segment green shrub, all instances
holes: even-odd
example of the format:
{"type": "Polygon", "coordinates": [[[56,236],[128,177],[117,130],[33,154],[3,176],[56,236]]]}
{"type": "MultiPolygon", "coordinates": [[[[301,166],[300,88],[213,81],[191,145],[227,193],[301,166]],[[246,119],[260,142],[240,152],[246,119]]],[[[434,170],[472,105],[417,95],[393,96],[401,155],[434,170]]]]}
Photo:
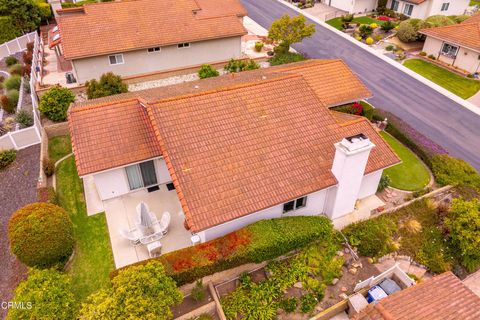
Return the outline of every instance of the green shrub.
{"type": "Polygon", "coordinates": [[[477,197],[469,201],[462,199],[454,199],[448,216],[445,221],[446,226],[448,227],[453,244],[459,249],[461,264],[466,267],[469,272],[473,272],[480,267],[480,201],[477,197]]]}
{"type": "Polygon", "coordinates": [[[365,41],[366,44],[371,45],[375,42],[374,41],[373,38],[369,37],[367,37],[367,39],[365,41]]]}
{"type": "Polygon", "coordinates": [[[10,67],[18,63],[18,59],[14,56],[9,56],[5,58],[5,62],[8,67],[10,67]]]}
{"type": "Polygon", "coordinates": [[[37,189],[37,201],[40,202],[46,202],[58,205],[58,198],[54,188],[52,187],[43,187],[37,189]]]}
{"type": "Polygon", "coordinates": [[[358,30],[361,37],[364,38],[368,37],[373,33],[373,29],[370,25],[366,24],[362,24],[359,28],[358,30]]]}
{"type": "Polygon", "coordinates": [[[395,47],[394,45],[389,45],[385,47],[385,50],[388,51],[392,51],[396,48],[395,47]]]}
{"type": "Polygon", "coordinates": [[[9,149],[11,150],[0,150],[0,170],[2,170],[9,166],[9,165],[15,161],[17,151],[13,149],[9,149]]]}
{"type": "Polygon", "coordinates": [[[472,16],[466,15],[454,15],[450,16],[447,16],[456,23],[461,23],[466,20],[470,18],[472,16]]]}
{"type": "Polygon", "coordinates": [[[429,26],[430,27],[436,27],[452,25],[456,24],[456,22],[454,20],[447,16],[441,15],[434,15],[425,19],[425,21],[429,26]]]}
{"type": "Polygon", "coordinates": [[[13,114],[16,109],[19,99],[19,91],[15,89],[10,89],[12,90],[8,90],[6,95],[8,98],[13,108],[12,112],[8,112],[13,114]]]}
{"type": "Polygon", "coordinates": [[[279,303],[279,307],[283,310],[288,314],[293,312],[296,310],[297,304],[298,303],[296,298],[294,297],[290,297],[292,298],[288,298],[282,299],[279,303]]]}
{"type": "Polygon", "coordinates": [[[198,72],[198,75],[200,79],[210,78],[211,77],[215,77],[219,76],[219,72],[214,68],[210,65],[206,64],[203,64],[198,72]]]}
{"type": "Polygon", "coordinates": [[[18,75],[12,75],[4,81],[4,86],[7,90],[11,90],[13,89],[18,90],[20,89],[21,81],[21,77],[18,75]]]}
{"type": "Polygon", "coordinates": [[[17,63],[17,64],[12,65],[9,69],[9,73],[12,75],[21,75],[22,73],[22,65],[17,63]]]}
{"type": "Polygon", "coordinates": [[[303,295],[300,299],[300,309],[302,313],[309,314],[313,311],[317,303],[317,301],[314,295],[310,293],[303,295]]]}
{"type": "Polygon", "coordinates": [[[151,261],[144,265],[130,267],[119,272],[117,277],[112,280],[112,287],[101,290],[89,296],[86,302],[82,306],[79,318],[84,320],[105,319],[154,319],[165,320],[173,317],[170,307],[180,303],[183,298],[182,293],[177,288],[174,280],[167,275],[162,264],[157,261],[151,261]]]}
{"type": "MultiPolygon", "coordinates": [[[[260,262],[278,257],[291,251],[305,246],[313,241],[328,242],[334,237],[334,231],[329,218],[316,216],[317,217],[285,217],[280,219],[264,220],[255,223],[222,237],[201,244],[197,246],[186,248],[162,255],[154,260],[159,260],[164,264],[168,273],[181,285],[192,282],[199,278],[249,262],[260,262]]],[[[110,277],[115,277],[118,271],[113,271],[110,277]]],[[[146,260],[135,264],[140,265],[150,261],[146,260]]]]}
{"type": "Polygon", "coordinates": [[[431,271],[435,273],[440,273],[451,270],[453,262],[452,257],[453,253],[449,252],[447,247],[444,245],[445,239],[443,235],[438,228],[437,226],[424,229],[424,237],[422,237],[422,242],[419,249],[416,253],[415,257],[416,261],[425,266],[431,271]]]}
{"type": "Polygon", "coordinates": [[[260,65],[254,60],[248,59],[250,60],[236,59],[238,60],[232,59],[224,66],[224,71],[231,73],[240,72],[248,70],[252,70],[260,68],[260,65]]]}
{"type": "Polygon", "coordinates": [[[52,12],[50,4],[47,1],[43,0],[35,0],[36,3],[40,10],[40,14],[42,19],[42,21],[44,21],[51,18],[52,16],[52,12]]]}
{"type": "Polygon", "coordinates": [[[85,83],[87,90],[87,95],[88,99],[92,99],[107,96],[128,92],[128,86],[124,83],[119,75],[116,75],[111,72],[107,72],[109,73],[102,74],[99,81],[93,79],[85,83]]]}
{"type": "Polygon", "coordinates": [[[436,60],[436,58],[433,54],[429,54],[428,57],[428,58],[432,60],[436,60]]]}
{"type": "Polygon", "coordinates": [[[381,29],[386,32],[387,32],[395,28],[396,24],[394,22],[390,21],[386,21],[382,26],[381,24],[381,29]]]}
{"type": "Polygon", "coordinates": [[[397,37],[403,42],[412,42],[423,39],[423,35],[422,35],[417,32],[421,29],[432,27],[430,24],[420,19],[410,19],[403,21],[399,24],[397,32],[397,37]]]}
{"type": "Polygon", "coordinates": [[[25,206],[13,213],[8,226],[8,236],[10,243],[10,248],[20,261],[29,266],[43,267],[50,267],[59,263],[63,263],[69,258],[73,251],[74,242],[73,233],[73,225],[67,213],[61,207],[48,203],[33,203],[25,206]]]}
{"type": "Polygon", "coordinates": [[[256,52],[261,52],[264,46],[264,43],[260,41],[256,41],[258,42],[255,42],[255,47],[254,47],[256,52]]]}
{"type": "Polygon", "coordinates": [[[298,53],[291,52],[287,52],[287,53],[280,54],[276,54],[268,60],[272,66],[286,64],[300,61],[305,60],[305,58],[302,54],[298,53]]]}
{"type": "Polygon", "coordinates": [[[3,15],[5,16],[0,16],[0,43],[4,43],[13,39],[14,39],[22,34],[22,33],[18,28],[13,22],[13,18],[11,16],[3,15]]]}
{"type": "Polygon", "coordinates": [[[0,104],[1,102],[2,109],[8,113],[12,114],[15,112],[16,106],[9,100],[8,96],[4,95],[0,96],[0,104]]]}
{"type": "Polygon", "coordinates": [[[363,256],[378,258],[392,251],[391,244],[391,238],[397,227],[390,219],[381,216],[381,217],[360,222],[348,226],[342,231],[347,237],[351,245],[357,247],[360,254],[363,256]]]}
{"type": "Polygon", "coordinates": [[[191,293],[191,297],[196,301],[203,301],[205,298],[204,285],[203,287],[202,279],[200,279],[196,281],[191,293]]]}
{"type": "Polygon", "coordinates": [[[471,165],[463,160],[454,158],[448,155],[437,155],[431,158],[432,172],[437,182],[441,185],[465,185],[480,189],[480,175],[471,165]]]}
{"type": "Polygon", "coordinates": [[[65,121],[67,118],[67,112],[70,105],[75,99],[75,97],[69,89],[57,86],[55,86],[47,91],[41,98],[39,106],[39,109],[41,113],[51,120],[57,122],[65,121]]]}
{"type": "Polygon", "coordinates": [[[30,269],[29,274],[27,279],[21,282],[15,290],[15,294],[12,300],[19,303],[22,302],[27,306],[24,308],[11,308],[8,313],[7,320],[32,319],[53,319],[66,320],[75,319],[76,307],[76,302],[71,287],[70,280],[67,275],[53,269],[38,270],[36,269],[30,269]]]}
{"type": "Polygon", "coordinates": [[[391,181],[388,175],[384,174],[381,177],[379,184],[377,188],[377,192],[380,192],[384,190],[390,185],[391,181]]]}
{"type": "Polygon", "coordinates": [[[51,177],[55,172],[55,162],[51,159],[47,157],[46,156],[43,160],[43,170],[44,172],[47,177],[51,177]]]}
{"type": "Polygon", "coordinates": [[[15,118],[16,122],[20,124],[24,127],[29,127],[33,125],[33,117],[31,113],[27,111],[23,110],[21,110],[16,113],[15,118]]]}

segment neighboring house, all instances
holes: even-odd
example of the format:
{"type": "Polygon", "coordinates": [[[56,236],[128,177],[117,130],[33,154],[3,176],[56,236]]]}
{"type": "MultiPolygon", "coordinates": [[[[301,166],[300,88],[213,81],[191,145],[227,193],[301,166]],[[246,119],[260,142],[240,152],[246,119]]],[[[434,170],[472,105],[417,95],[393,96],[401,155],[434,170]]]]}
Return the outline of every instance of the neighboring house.
{"type": "Polygon", "coordinates": [[[387,8],[412,18],[424,19],[433,15],[461,15],[465,14],[470,2],[469,0],[388,0],[387,4],[387,8]]]}
{"type": "Polygon", "coordinates": [[[433,55],[438,60],[471,73],[478,73],[480,65],[480,23],[479,14],[459,24],[426,29],[418,31],[426,36],[426,38],[423,49],[428,55],[433,55]]]}
{"type": "Polygon", "coordinates": [[[125,77],[210,63],[221,62],[241,57],[241,36],[248,34],[241,21],[247,12],[238,0],[133,0],[95,3],[76,8],[59,10],[60,15],[57,19],[60,37],[59,41],[60,47],[58,51],[67,61],[71,61],[78,84],[100,76],[109,71],[125,77]]]}
{"type": "Polygon", "coordinates": [[[160,88],[122,94],[76,104],[69,110],[69,125],[78,173],[83,178],[93,178],[101,201],[141,190],[156,191],[158,187],[176,190],[185,216],[185,226],[204,241],[216,238],[259,220],[285,216],[306,215],[326,215],[335,222],[353,211],[358,200],[375,194],[384,169],[401,161],[366,118],[330,111],[328,107],[370,97],[370,92],[341,60],[315,60],[304,62],[222,76],[160,88]]]}
{"type": "Polygon", "coordinates": [[[378,4],[378,0],[325,0],[321,1],[328,5],[345,11],[352,14],[359,14],[373,11],[377,8],[378,4]]]}
{"type": "Polygon", "coordinates": [[[475,320],[480,319],[480,298],[476,295],[460,280],[451,272],[446,272],[429,279],[421,282],[415,285],[388,296],[374,303],[370,303],[365,309],[351,319],[354,320],[394,320],[419,319],[441,320],[448,319],[475,320]]]}

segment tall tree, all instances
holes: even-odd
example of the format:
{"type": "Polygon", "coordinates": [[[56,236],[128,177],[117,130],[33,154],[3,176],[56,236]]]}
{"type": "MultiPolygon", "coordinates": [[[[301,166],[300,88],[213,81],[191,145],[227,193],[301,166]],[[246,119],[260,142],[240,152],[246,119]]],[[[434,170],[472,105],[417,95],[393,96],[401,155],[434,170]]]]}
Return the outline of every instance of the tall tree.
{"type": "Polygon", "coordinates": [[[275,20],[270,27],[268,37],[275,42],[279,43],[279,52],[285,53],[289,50],[291,45],[295,43],[300,42],[305,38],[312,36],[315,32],[315,25],[306,23],[306,19],[303,15],[299,15],[294,17],[290,17],[289,15],[284,15],[279,19],[275,20]]]}
{"type": "Polygon", "coordinates": [[[37,28],[40,23],[42,17],[39,6],[32,0],[0,0],[0,15],[8,16],[12,18],[13,23],[20,31],[24,32],[29,32],[37,28]]]}

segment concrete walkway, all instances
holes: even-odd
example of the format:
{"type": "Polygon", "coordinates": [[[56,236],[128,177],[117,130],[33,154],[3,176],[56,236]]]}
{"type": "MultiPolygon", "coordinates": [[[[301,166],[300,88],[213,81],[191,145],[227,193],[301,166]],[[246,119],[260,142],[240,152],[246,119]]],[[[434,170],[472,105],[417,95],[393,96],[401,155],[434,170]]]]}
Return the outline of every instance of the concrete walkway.
{"type": "Polygon", "coordinates": [[[476,94],[469,98],[467,100],[473,104],[479,107],[480,107],[480,92],[479,90],[476,94]]]}

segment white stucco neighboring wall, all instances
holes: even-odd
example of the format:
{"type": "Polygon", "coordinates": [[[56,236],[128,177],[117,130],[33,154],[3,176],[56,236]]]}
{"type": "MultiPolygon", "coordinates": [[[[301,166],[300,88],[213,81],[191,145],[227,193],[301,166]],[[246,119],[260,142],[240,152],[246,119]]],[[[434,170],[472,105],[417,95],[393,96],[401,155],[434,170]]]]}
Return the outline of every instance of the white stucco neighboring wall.
{"type": "Polygon", "coordinates": [[[109,59],[109,55],[100,56],[77,59],[72,60],[73,69],[78,83],[80,84],[92,79],[98,79],[103,73],[112,72],[123,77],[137,75],[203,64],[218,62],[241,57],[241,36],[190,43],[190,47],[186,48],[178,48],[177,45],[161,47],[160,52],[148,52],[147,48],[139,50],[124,52],[116,52],[123,55],[123,63],[111,65],[109,59]]]}
{"type": "MultiPolygon", "coordinates": [[[[425,41],[423,49],[428,55],[432,54],[439,60],[450,65],[452,65],[472,73],[478,72],[480,69],[480,53],[460,46],[457,54],[456,58],[448,57],[444,55],[440,54],[444,41],[428,36],[425,41]]],[[[447,42],[448,44],[456,45],[455,43],[447,42]]]]}
{"type": "MultiPolygon", "coordinates": [[[[412,12],[410,16],[412,18],[424,19],[430,16],[435,15],[460,15],[464,14],[469,4],[469,0],[427,0],[422,3],[417,5],[414,4],[412,12]],[[448,3],[449,3],[448,9],[443,11],[442,10],[442,5],[448,3]]],[[[399,1],[398,9],[395,11],[399,13],[405,14],[405,7],[411,3],[404,1],[399,1]]],[[[387,8],[392,9],[392,0],[388,0],[387,4],[387,8]]]]}
{"type": "MultiPolygon", "coordinates": [[[[132,192],[129,187],[127,176],[125,170],[125,166],[101,172],[92,174],[100,199],[105,200],[120,196],[132,192]]],[[[155,158],[157,159],[152,159],[154,162],[157,179],[159,185],[168,183],[172,181],[165,162],[162,158],[155,158]]],[[[137,189],[132,191],[139,191],[137,189]]]]}
{"type": "Polygon", "coordinates": [[[351,13],[354,13],[354,6],[355,0],[326,0],[326,2],[325,3],[330,5],[332,7],[351,13]]]}
{"type": "Polygon", "coordinates": [[[377,6],[377,0],[354,0],[353,11],[353,13],[362,13],[371,12],[375,10],[377,6]]]}
{"type": "Polygon", "coordinates": [[[308,194],[305,207],[283,214],[283,204],[268,208],[239,218],[202,231],[197,234],[201,237],[202,242],[214,239],[244,227],[248,225],[261,220],[293,216],[302,216],[321,215],[324,211],[326,197],[328,189],[324,189],[314,193],[308,194]]]}

